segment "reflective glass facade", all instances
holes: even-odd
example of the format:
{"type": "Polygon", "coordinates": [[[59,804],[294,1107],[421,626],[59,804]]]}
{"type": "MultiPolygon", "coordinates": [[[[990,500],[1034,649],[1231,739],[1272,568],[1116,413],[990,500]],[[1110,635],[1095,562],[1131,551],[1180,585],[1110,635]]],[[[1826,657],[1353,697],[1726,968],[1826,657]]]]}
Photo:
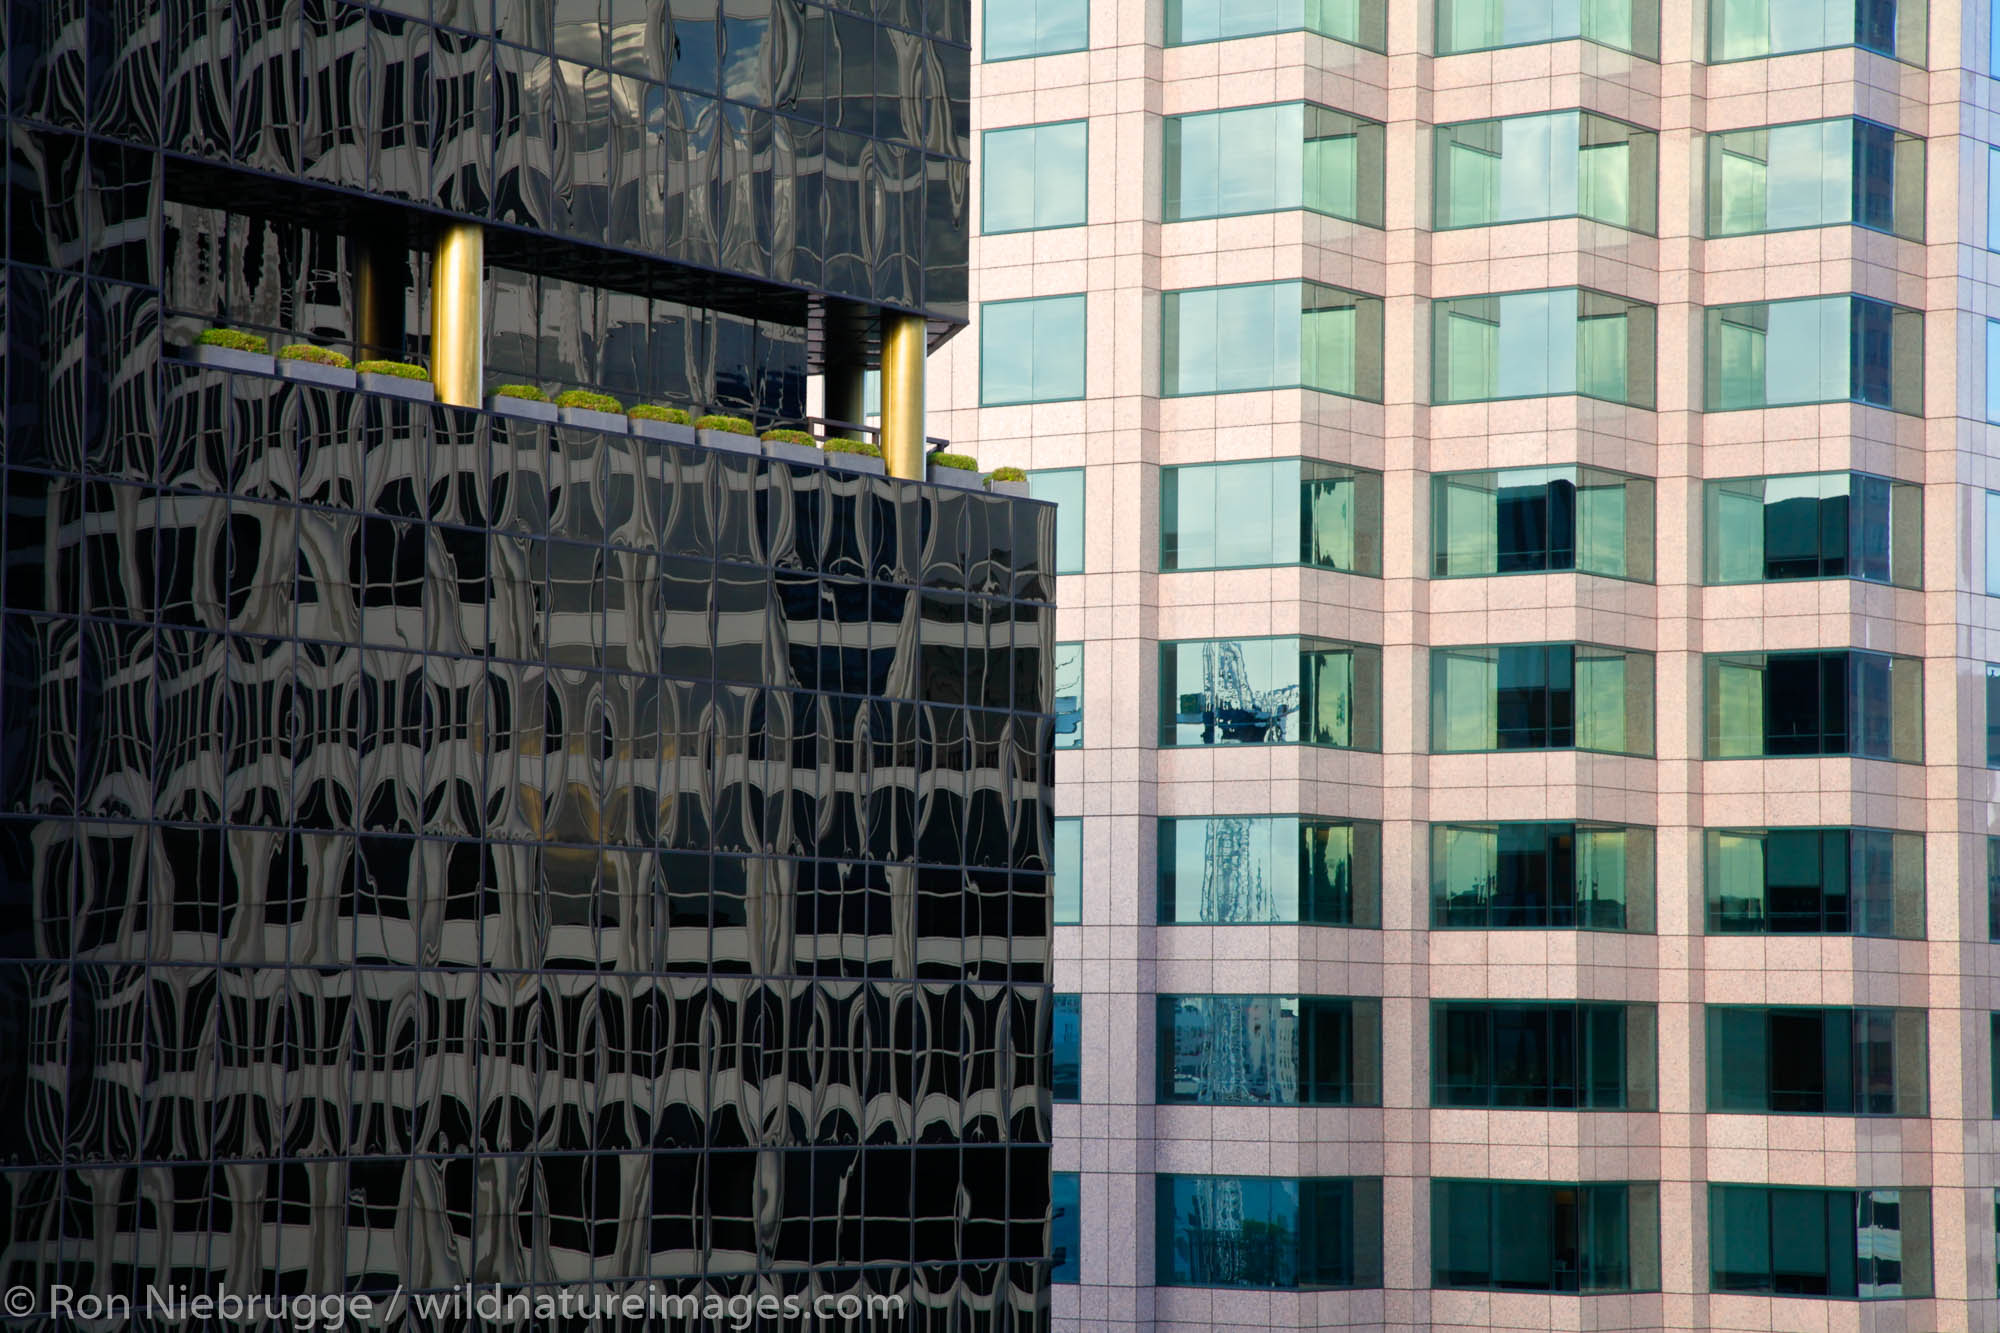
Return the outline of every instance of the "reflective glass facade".
{"type": "Polygon", "coordinates": [[[1704,569],[1707,583],[1726,584],[1848,577],[1912,588],[1920,586],[1922,546],[1922,486],[1861,473],[1820,473],[1773,477],[1735,478],[1704,483],[1704,569]]]}
{"type": "Polygon", "coordinates": [[[1157,918],[1161,924],[1256,924],[1290,922],[1305,924],[1372,927],[1380,924],[1381,880],[1381,830],[1371,822],[1285,816],[1228,815],[1207,817],[1162,818],[1158,822],[1157,918]]]}
{"type": "Polygon", "coordinates": [[[1833,1189],[1709,1183],[1708,1187],[1709,1283],[1711,1291],[1829,1299],[1892,1300],[1930,1296],[1932,1289],[1931,1202],[1929,1189],[1833,1189]]]}
{"type": "Polygon", "coordinates": [[[1160,1285],[1288,1290],[1382,1286],[1382,1190],[1380,1178],[1307,1178],[1169,1175],[1156,1175],[1156,1280],[1160,1285]]]}
{"type": "Polygon", "coordinates": [[[1920,939],[1924,937],[1924,838],[1921,834],[1857,828],[1772,828],[1764,829],[1710,829],[1704,833],[1704,876],[1708,931],[1712,934],[1828,934],[1920,939]]]}
{"type": "Polygon", "coordinates": [[[1925,141],[1915,136],[1860,119],[1836,119],[1715,133],[1707,138],[1707,230],[1711,237],[1850,224],[1921,241],[1924,234],[1925,141]]]}
{"type": "Polygon", "coordinates": [[[1451,1000],[1431,1002],[1432,1106],[1455,1107],[1617,1110],[1645,1110],[1656,1105],[1657,1065],[1656,1013],[1651,1005],[1451,1000]]]}
{"type": "Polygon", "coordinates": [[[1920,764],[1923,757],[1923,688],[1922,659],[1859,651],[1711,654],[1704,659],[1706,757],[1710,759],[1846,755],[1920,764]]]}
{"type": "Polygon", "coordinates": [[[1655,230],[1658,188],[1658,134],[1587,111],[1564,112],[1442,125],[1435,129],[1434,225],[1438,230],[1577,216],[1648,234],[1655,230]]]}
{"type": "Polygon", "coordinates": [[[1827,296],[1707,308],[1705,315],[1706,408],[1710,412],[1850,401],[1909,414],[1922,413],[1923,314],[1859,296],[1827,296]]]}
{"type": "Polygon", "coordinates": [[[1386,50],[1386,7],[1382,0],[1166,0],[1165,42],[1168,46],[1224,40],[1246,36],[1303,30],[1376,51],[1386,50]]]}
{"type": "Polygon", "coordinates": [[[1651,479],[1585,467],[1557,466],[1438,474],[1432,478],[1433,574],[1435,578],[1572,571],[1645,581],[1652,580],[1654,556],[1654,485],[1651,479]]]}
{"type": "Polygon", "coordinates": [[[982,229],[986,234],[1080,225],[1087,220],[1088,190],[1088,120],[990,130],[983,133],[982,229]]]}
{"type": "Polygon", "coordinates": [[[1441,823],[1431,825],[1431,919],[1436,929],[1589,929],[1649,933],[1654,925],[1655,841],[1652,829],[1627,826],[1531,822],[1527,823],[1441,823]]]}
{"type": "Polygon", "coordinates": [[[1659,1290],[1659,1186],[1651,1183],[1556,1183],[1434,1179],[1430,1186],[1432,1287],[1516,1292],[1591,1293],[1659,1290]]]}
{"type": "Polygon", "coordinates": [[[1432,302],[1432,402],[1441,404],[1574,394],[1647,408],[1653,407],[1656,357],[1656,310],[1650,305],[1582,288],[1559,289],[1457,298],[1432,302]]]}
{"type": "Polygon", "coordinates": [[[1169,396],[1204,395],[1268,389],[1309,389],[1377,402],[1381,401],[1383,338],[1382,299],[1317,283],[1292,281],[1166,292],[1162,294],[1162,395],[1169,396]]]}
{"type": "Polygon", "coordinates": [[[1385,182],[1384,128],[1381,123],[1311,103],[1295,102],[1168,117],[1164,121],[1164,220],[1170,222],[1302,208],[1380,228],[1385,182]]]}
{"type": "Polygon", "coordinates": [[[1379,750],[1381,729],[1381,650],[1376,646],[1291,637],[1170,642],[1160,644],[1160,746],[1302,744],[1366,750],[1379,750]]]}
{"type": "Polygon", "coordinates": [[[1659,58],[1659,0],[1440,0],[1437,9],[1437,54],[1444,55],[1582,38],[1650,59],[1659,58]]]}
{"type": "Polygon", "coordinates": [[[1707,1103],[1710,1112],[1874,1116],[1924,1116],[1927,1107],[1928,1055],[1926,1012],[1920,1009],[1856,1008],[1778,1008],[1709,1005],[1706,1009],[1707,1103]]]}
{"type": "Polygon", "coordinates": [[[1317,996],[1163,995],[1157,997],[1157,1094],[1158,1102],[1221,1106],[1374,1106],[1381,1102],[1381,1005],[1378,999],[1317,996]]]}
{"type": "Polygon", "coordinates": [[[1368,575],[1380,573],[1382,484],[1381,474],[1310,458],[1162,467],[1161,472],[1161,570],[1166,571],[1239,568],[1295,564],[1368,575]]]}
{"type": "Polygon", "coordinates": [[[1506,750],[1575,749],[1648,756],[1653,750],[1653,657],[1648,653],[1584,644],[1528,644],[1433,648],[1430,653],[1431,747],[1433,754],[1506,750]]]}
{"type": "Polygon", "coordinates": [[[1708,0],[1709,60],[1713,62],[1756,58],[1854,45],[1919,66],[1927,60],[1928,0],[1708,0]]]}

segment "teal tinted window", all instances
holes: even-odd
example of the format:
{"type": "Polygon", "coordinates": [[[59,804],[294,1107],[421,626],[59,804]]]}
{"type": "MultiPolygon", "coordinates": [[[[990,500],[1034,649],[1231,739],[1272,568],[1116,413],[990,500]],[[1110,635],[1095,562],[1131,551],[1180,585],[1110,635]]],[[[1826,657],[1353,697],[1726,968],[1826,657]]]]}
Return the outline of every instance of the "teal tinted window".
{"type": "Polygon", "coordinates": [[[1161,995],[1157,1001],[1157,1098],[1161,1104],[1284,1106],[1375,1106],[1381,1103],[1381,1019],[1379,999],[1317,996],[1161,995]]]}
{"type": "Polygon", "coordinates": [[[1080,294],[981,304],[980,310],[981,404],[991,406],[1073,400],[1084,396],[1084,381],[1086,297],[1080,294]]]}
{"type": "Polygon", "coordinates": [[[1440,929],[1585,929],[1649,933],[1654,923],[1655,842],[1653,830],[1644,827],[1565,823],[1505,822],[1497,823],[1440,823],[1431,825],[1431,925],[1440,929]]]}
{"type": "Polygon", "coordinates": [[[1171,571],[1301,564],[1375,576],[1380,573],[1382,495],[1380,474],[1313,460],[1271,460],[1161,468],[1162,570],[1171,571]]]}
{"type": "MultiPolygon", "coordinates": [[[[1987,158],[1986,249],[2000,251],[2000,147],[1989,147],[1987,158]]],[[[2000,32],[2000,22],[1994,24],[1995,32],[2000,32]]]]}
{"type": "Polygon", "coordinates": [[[1280,638],[1167,642],[1160,645],[1161,745],[1303,744],[1366,750],[1380,750],[1381,651],[1377,646],[1284,637],[1280,638]]]}
{"type": "Polygon", "coordinates": [[[1053,1100],[1060,1102],[1076,1102],[1080,1094],[1081,995],[1058,992],[1053,998],[1051,1047],[1052,1055],[1051,1082],[1053,1100]]]}
{"type": "Polygon", "coordinates": [[[1565,1293],[1659,1290],[1659,1203],[1657,1183],[1595,1183],[1587,1184],[1433,1179],[1431,1186],[1431,1243],[1433,1288],[1565,1293]]]}
{"type": "Polygon", "coordinates": [[[1437,53],[1442,55],[1580,38],[1656,60],[1659,44],[1659,0],[1439,0],[1437,11],[1437,53]]]}
{"type": "Polygon", "coordinates": [[[1380,228],[1385,177],[1383,124],[1312,104],[1297,102],[1169,117],[1164,121],[1164,219],[1168,222],[1303,208],[1380,228]]]}
{"type": "Polygon", "coordinates": [[[1985,593],[1990,596],[2000,596],[2000,492],[1988,491],[1985,495],[1985,521],[1984,525],[1985,549],[1985,593]]]}
{"type": "Polygon", "coordinates": [[[1646,581],[1653,578],[1654,486],[1650,479],[1573,465],[1440,474],[1432,480],[1433,576],[1448,577],[1575,571],[1646,581]]]}
{"type": "Polygon", "coordinates": [[[1777,1113],[1855,1116],[1924,1116],[1927,1105],[1927,1063],[1926,1014],[1920,1009],[1854,1008],[1777,1008],[1709,1005],[1706,1012],[1708,1110],[1719,1113],[1777,1113]]]}
{"type": "Polygon", "coordinates": [[[1927,44],[1927,0],[1709,0],[1709,60],[1719,62],[1856,45],[1916,65],[1925,64],[1927,44]]]}
{"type": "Polygon", "coordinates": [[[1386,7],[1382,0],[1166,0],[1166,45],[1208,42],[1252,35],[1305,30],[1380,52],[1386,45],[1386,7]]]}
{"type": "Polygon", "coordinates": [[[1370,927],[1380,924],[1381,860],[1380,826],[1370,822],[1284,816],[1231,816],[1159,819],[1156,908],[1161,924],[1232,924],[1293,923],[1370,927]]]}
{"type": "Polygon", "coordinates": [[[1381,400],[1383,332],[1381,299],[1309,282],[1280,282],[1163,293],[1163,394],[1168,396],[1208,394],[1279,388],[1305,388],[1375,401],[1381,400]]]}
{"type": "Polygon", "coordinates": [[[1084,644],[1077,642],[1056,643],[1053,662],[1054,690],[1053,696],[1055,749],[1081,748],[1083,742],[1083,678],[1084,644]]]}
{"type": "Polygon", "coordinates": [[[1775,828],[1771,829],[1710,829],[1705,832],[1704,870],[1708,933],[1851,935],[1911,939],[1924,937],[1924,840],[1921,834],[1857,828],[1775,828]]]}
{"type": "Polygon", "coordinates": [[[1051,1177],[1052,1204],[1050,1232],[1052,1266],[1051,1281],[1057,1284],[1076,1284],[1079,1280],[1080,1231],[1080,1174],[1075,1172],[1052,1172],[1051,1177]]]}
{"type": "Polygon", "coordinates": [[[1431,654],[1431,740],[1433,753],[1534,749],[1578,749],[1644,755],[1653,753],[1653,661],[1652,654],[1585,644],[1530,644],[1435,648],[1431,654]]]}
{"type": "Polygon", "coordinates": [[[1081,51],[1089,46],[1089,0],[1014,0],[1010,3],[985,5],[985,23],[981,59],[988,62],[1081,51]]]}
{"type": "MultiPolygon", "coordinates": [[[[1993,1118],[2000,1118],[2000,1013],[1991,1013],[1989,1017],[1989,1075],[1990,1113],[1993,1118]]],[[[1996,1199],[2000,1199],[2000,1191],[1996,1191],[1996,1199]]]]}
{"type": "Polygon", "coordinates": [[[1924,236],[1925,145],[1922,139],[1859,119],[1838,119],[1711,134],[1707,143],[1707,233],[1713,237],[1851,224],[1919,240],[1924,236]]]}
{"type": "Polygon", "coordinates": [[[2000,664],[1988,663],[1985,668],[1986,742],[1986,763],[1989,768],[2000,768],[2000,664]]]}
{"type": "Polygon", "coordinates": [[[1857,651],[1720,654],[1705,658],[1705,706],[1706,756],[1710,759],[1845,755],[1922,763],[1923,691],[1921,659],[1857,651]]]}
{"type": "Polygon", "coordinates": [[[1988,422],[2000,422],[2000,321],[1988,319],[1985,323],[1985,362],[1986,376],[1985,417],[1988,422]]]}
{"type": "Polygon", "coordinates": [[[1986,840],[1987,854],[1986,859],[1987,893],[1989,913],[1989,940],[2000,941],[2000,837],[1990,837],[1986,840]]]}
{"type": "Polygon", "coordinates": [[[1563,112],[1438,126],[1435,131],[1434,225],[1439,230],[1578,216],[1649,234],[1655,230],[1658,181],[1658,134],[1588,112],[1563,112]]]}
{"type": "Polygon", "coordinates": [[[1847,577],[1914,588],[1920,586],[1922,487],[1862,473],[1822,473],[1712,481],[1704,484],[1704,564],[1708,584],[1729,584],[1847,577]]]}
{"type": "Polygon", "coordinates": [[[1055,573],[1081,573],[1084,562],[1086,472],[1081,468],[1036,470],[1028,474],[1029,493],[1033,499],[1053,502],[1057,508],[1055,573]]]}
{"type": "Polygon", "coordinates": [[[1435,1107],[1644,1110],[1656,1105],[1656,1018],[1653,1006],[1591,1003],[1486,1002],[1451,1000],[1431,1003],[1432,1103],[1435,1107]]]}
{"type": "Polygon", "coordinates": [[[1711,1291],[1840,1299],[1898,1299],[1924,1297],[1933,1292],[1929,1189],[1830,1189],[1710,1184],[1708,1190],[1711,1291]]]}
{"type": "Polygon", "coordinates": [[[1087,221],[1088,121],[1074,121],[986,131],[982,137],[983,169],[982,199],[984,232],[988,234],[1079,225],[1087,221]]]}
{"type": "Polygon", "coordinates": [[[1081,922],[1082,876],[1082,820],[1078,818],[1058,818],[1053,821],[1052,872],[1052,893],[1054,921],[1059,924],[1075,924],[1081,922]]]}
{"type": "Polygon", "coordinates": [[[1433,303],[1433,401],[1438,404],[1576,394],[1644,407],[1653,406],[1657,311],[1651,306],[1583,288],[1560,289],[1441,300],[1433,303]]]}
{"type": "Polygon", "coordinates": [[[1160,1174],[1156,1178],[1156,1280],[1160,1285],[1267,1289],[1354,1288],[1380,1287],[1382,1280],[1382,1212],[1380,1179],[1193,1176],[1160,1174]]]}
{"type": "Polygon", "coordinates": [[[1715,411],[1852,401],[1911,414],[1922,412],[1923,313],[1860,297],[1830,296],[1710,308],[1705,311],[1706,407],[1715,411]]]}

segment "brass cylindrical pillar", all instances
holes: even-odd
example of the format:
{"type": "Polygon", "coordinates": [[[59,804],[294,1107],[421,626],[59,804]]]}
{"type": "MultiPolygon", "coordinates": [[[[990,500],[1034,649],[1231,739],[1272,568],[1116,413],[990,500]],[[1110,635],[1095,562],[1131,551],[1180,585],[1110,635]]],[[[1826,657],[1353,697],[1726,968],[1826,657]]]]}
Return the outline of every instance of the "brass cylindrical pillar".
{"type": "Polygon", "coordinates": [[[460,406],[478,406],[483,392],[483,228],[477,223],[448,223],[439,231],[433,256],[431,307],[431,370],[439,401],[460,406]]]}
{"type": "Polygon", "coordinates": [[[928,332],[922,316],[882,312],[882,369],[881,442],[888,475],[921,480],[925,474],[925,362],[928,332]]]}
{"type": "Polygon", "coordinates": [[[349,242],[353,261],[352,279],[355,308],[354,335],[359,359],[400,359],[403,354],[403,328],[405,301],[403,253],[387,244],[365,237],[356,237],[349,242]]]}

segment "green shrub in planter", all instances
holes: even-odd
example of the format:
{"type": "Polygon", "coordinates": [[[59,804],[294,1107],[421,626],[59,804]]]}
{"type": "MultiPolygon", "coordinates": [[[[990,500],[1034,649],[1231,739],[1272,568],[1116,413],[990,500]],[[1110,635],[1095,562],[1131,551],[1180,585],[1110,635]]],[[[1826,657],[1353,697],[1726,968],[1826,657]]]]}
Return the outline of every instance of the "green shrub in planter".
{"type": "Polygon", "coordinates": [[[976,472],[978,466],[976,460],[971,456],[949,452],[937,452],[927,456],[928,464],[936,466],[976,472]]]}
{"type": "Polygon", "coordinates": [[[267,354],[269,341],[263,336],[235,329],[212,328],[202,332],[197,339],[198,344],[254,354],[267,354]]]}
{"type": "Polygon", "coordinates": [[[514,398],[545,403],[551,401],[547,393],[537,386],[521,384],[507,384],[498,386],[489,392],[491,397],[514,398]]]}
{"type": "Polygon", "coordinates": [[[277,354],[278,359],[303,362],[340,369],[350,369],[353,362],[345,355],[332,349],[310,344],[291,344],[280,348],[277,354]]]}
{"type": "Polygon", "coordinates": [[[363,360],[353,367],[358,373],[382,375],[397,378],[429,382],[431,378],[429,371],[424,367],[410,363],[384,360],[363,360]]]}
{"type": "Polygon", "coordinates": [[[690,415],[684,410],[679,408],[653,404],[641,404],[628,409],[627,415],[632,419],[658,421],[681,425],[690,425],[690,415]]]}
{"type": "Polygon", "coordinates": [[[994,470],[988,477],[988,481],[1022,483],[1028,480],[1026,472],[1018,467],[1003,466],[994,470]]]}
{"type": "Polygon", "coordinates": [[[558,407],[592,410],[621,415],[625,407],[616,398],[606,394],[580,389],[571,389],[558,394],[554,401],[558,407]]]}
{"type": "Polygon", "coordinates": [[[738,417],[723,415],[709,414],[698,418],[693,424],[697,430],[708,430],[747,436],[756,436],[756,429],[751,421],[738,417]]]}
{"type": "Polygon", "coordinates": [[[765,441],[791,444],[809,447],[817,447],[817,442],[809,432],[792,429],[772,429],[764,432],[760,438],[765,441]]]}
{"type": "Polygon", "coordinates": [[[846,437],[831,437],[824,441],[823,448],[828,453],[848,453],[877,458],[883,458],[882,450],[878,443],[846,437]]]}

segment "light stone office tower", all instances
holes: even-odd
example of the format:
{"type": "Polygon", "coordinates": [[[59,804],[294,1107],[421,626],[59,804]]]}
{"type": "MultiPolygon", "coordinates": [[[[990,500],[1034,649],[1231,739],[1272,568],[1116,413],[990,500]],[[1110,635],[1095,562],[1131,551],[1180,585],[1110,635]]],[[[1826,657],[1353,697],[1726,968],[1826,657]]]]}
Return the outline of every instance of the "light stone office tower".
{"type": "Polygon", "coordinates": [[[1056,1132],[1058,1328],[1996,1329],[1995,934],[1989,915],[2000,649],[2000,364],[1988,361],[1987,315],[2000,315],[1988,181],[2000,120],[1991,5],[1971,0],[1509,0],[997,0],[974,10],[972,328],[930,366],[940,431],[987,466],[1020,465],[1062,506],[1057,810],[1068,885],[1057,901],[1058,1081],[1056,1132]]]}

